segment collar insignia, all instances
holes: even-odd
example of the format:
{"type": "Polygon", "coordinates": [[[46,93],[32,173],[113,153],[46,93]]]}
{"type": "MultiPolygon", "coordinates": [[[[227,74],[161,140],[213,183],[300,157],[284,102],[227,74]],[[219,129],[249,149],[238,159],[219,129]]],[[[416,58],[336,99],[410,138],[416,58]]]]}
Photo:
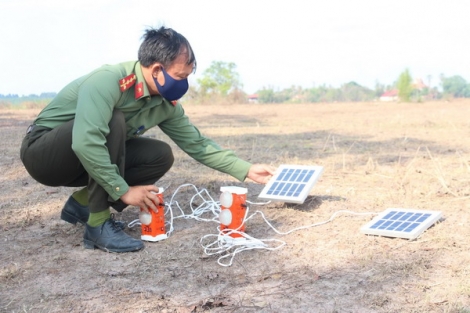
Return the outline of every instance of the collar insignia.
{"type": "Polygon", "coordinates": [[[177,100],[174,100],[169,102],[174,106],[178,105],[177,104],[177,100]]]}
{"type": "Polygon", "coordinates": [[[143,82],[139,82],[135,87],[135,99],[141,98],[144,94],[143,82]]]}
{"type": "Polygon", "coordinates": [[[131,74],[119,80],[119,83],[120,91],[123,92],[125,91],[135,84],[136,80],[136,76],[135,74],[131,74]]]}

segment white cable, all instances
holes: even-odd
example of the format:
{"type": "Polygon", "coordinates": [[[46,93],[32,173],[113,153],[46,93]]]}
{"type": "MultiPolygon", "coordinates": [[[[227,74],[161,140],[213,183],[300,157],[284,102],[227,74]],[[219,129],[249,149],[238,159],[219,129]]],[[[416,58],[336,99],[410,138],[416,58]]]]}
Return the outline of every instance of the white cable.
{"type": "MultiPolygon", "coordinates": [[[[192,184],[183,184],[178,187],[174,192],[169,202],[165,202],[165,215],[170,215],[170,219],[164,223],[169,225],[169,229],[166,233],[168,237],[174,230],[173,223],[174,219],[181,218],[192,218],[196,220],[203,221],[210,221],[219,223],[217,218],[220,211],[219,203],[215,201],[210,195],[206,189],[198,190],[196,186],[192,184]],[[175,197],[181,189],[186,187],[192,187],[196,193],[192,197],[189,202],[191,211],[191,214],[185,214],[178,201],[174,200],[175,197]],[[202,218],[202,215],[209,212],[213,212],[214,217],[210,219],[202,218]],[[174,217],[173,209],[175,206],[178,209],[180,214],[174,217]],[[194,203],[198,199],[202,200],[202,204],[196,207],[194,203]],[[203,195],[208,196],[209,200],[205,199],[203,195]]],[[[128,227],[134,227],[141,224],[138,218],[128,224],[128,227]]]]}
{"type": "Polygon", "coordinates": [[[219,203],[214,200],[206,189],[198,190],[196,186],[192,184],[183,184],[176,189],[173,194],[170,200],[166,205],[170,213],[170,229],[167,233],[168,237],[174,230],[173,225],[173,220],[179,218],[192,218],[199,221],[206,221],[219,223],[218,218],[220,211],[219,203]],[[174,200],[175,197],[180,190],[180,189],[185,187],[192,187],[196,192],[191,198],[189,203],[191,211],[191,214],[185,214],[184,211],[176,200],[174,200]],[[210,219],[200,217],[204,214],[210,212],[215,216],[210,219]],[[180,215],[176,216],[173,215],[173,204],[180,211],[180,215]],[[202,204],[194,208],[194,203],[197,199],[202,200],[202,204]],[[209,199],[204,198],[204,195],[208,197],[209,199]]]}
{"type": "Polygon", "coordinates": [[[140,226],[141,224],[140,220],[138,219],[136,219],[134,220],[129,223],[128,224],[128,228],[132,228],[136,226],[140,226]]]}
{"type": "Polygon", "coordinates": [[[246,202],[250,204],[257,205],[266,205],[271,203],[271,201],[265,202],[258,202],[260,203],[252,202],[247,200],[246,202]]]}
{"type": "Polygon", "coordinates": [[[206,255],[223,255],[218,258],[217,263],[222,266],[231,266],[234,258],[238,253],[249,250],[260,249],[271,250],[271,251],[279,249],[287,243],[277,239],[257,239],[243,232],[232,230],[226,234],[219,231],[219,235],[210,234],[203,236],[200,241],[206,255]],[[212,241],[207,244],[203,242],[211,237],[216,237],[212,241]],[[228,264],[221,261],[227,258],[229,258],[228,264]],[[235,238],[230,235],[235,234],[241,236],[235,238]],[[274,246],[268,244],[274,242],[274,246]]]}
{"type": "MultiPolygon", "coordinates": [[[[241,252],[249,250],[262,249],[271,251],[279,249],[287,243],[278,239],[257,239],[237,229],[234,230],[220,229],[219,215],[221,211],[220,206],[220,202],[214,200],[206,189],[202,189],[198,190],[196,186],[192,184],[183,184],[175,190],[169,202],[165,202],[165,215],[170,215],[169,221],[164,224],[169,224],[169,229],[166,234],[169,237],[174,230],[173,221],[179,218],[191,218],[200,221],[211,222],[215,222],[219,224],[217,228],[219,234],[209,234],[205,235],[200,239],[200,243],[203,248],[206,255],[219,255],[217,263],[222,266],[231,266],[236,255],[241,252]],[[189,202],[190,214],[186,214],[178,202],[174,199],[181,189],[187,187],[192,187],[195,191],[189,202]],[[211,218],[201,217],[208,214],[212,214],[211,218]],[[173,210],[179,210],[179,214],[175,216],[173,210]],[[200,205],[194,205],[197,200],[201,201],[200,205]]],[[[248,216],[249,208],[248,206],[241,226],[258,214],[260,214],[263,219],[272,230],[280,235],[286,235],[293,232],[318,226],[331,222],[340,214],[367,215],[374,215],[379,214],[369,212],[363,213],[359,213],[347,210],[341,210],[334,213],[328,220],[308,225],[295,228],[285,232],[279,231],[268,221],[263,212],[257,211],[248,216]]],[[[141,223],[138,219],[128,224],[130,228],[141,223]]],[[[248,203],[255,205],[265,205],[271,202],[257,203],[246,201],[248,203]]]]}
{"type": "Polygon", "coordinates": [[[342,213],[356,215],[376,215],[380,213],[371,212],[359,213],[353,211],[345,210],[339,210],[341,211],[336,211],[328,220],[316,223],[309,225],[298,227],[286,232],[281,232],[276,229],[266,218],[263,212],[259,211],[256,211],[250,218],[254,216],[257,213],[259,213],[267,224],[277,233],[281,235],[286,235],[296,231],[319,226],[330,222],[336,218],[336,216],[342,213]]]}
{"type": "MultiPolygon", "coordinates": [[[[212,255],[225,253],[225,255],[221,256],[217,261],[220,266],[231,266],[235,255],[243,251],[255,249],[276,250],[287,244],[285,242],[277,239],[257,239],[237,230],[233,230],[229,233],[225,234],[221,233],[219,228],[219,234],[216,241],[205,245],[202,242],[206,238],[217,235],[207,235],[200,239],[202,247],[203,245],[204,251],[207,255],[212,255]],[[241,236],[242,240],[233,239],[229,234],[237,234],[241,236]],[[266,242],[275,242],[279,244],[274,247],[270,247],[266,242]],[[229,263],[222,263],[221,261],[226,258],[230,258],[229,263]],[[219,244],[216,248],[212,248],[215,244],[219,244]],[[229,251],[232,249],[233,247],[233,251],[229,251]]],[[[260,214],[264,220],[272,230],[281,235],[286,235],[291,233],[297,231],[322,225],[332,221],[338,214],[345,213],[356,215],[375,215],[379,213],[358,213],[347,210],[342,210],[334,213],[328,220],[321,222],[296,228],[286,232],[278,231],[266,218],[263,212],[257,211],[244,220],[243,224],[254,217],[256,214],[260,214]]]]}

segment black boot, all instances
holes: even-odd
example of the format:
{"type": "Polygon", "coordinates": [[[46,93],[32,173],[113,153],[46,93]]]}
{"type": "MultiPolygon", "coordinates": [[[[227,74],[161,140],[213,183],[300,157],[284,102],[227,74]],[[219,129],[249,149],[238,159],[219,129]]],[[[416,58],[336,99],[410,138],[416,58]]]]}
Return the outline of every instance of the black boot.
{"type": "MultiPolygon", "coordinates": [[[[75,225],[78,222],[82,224],[82,225],[86,225],[89,217],[89,210],[88,206],[84,206],[79,204],[71,195],[66,202],[61,212],[61,219],[67,222],[75,225]]],[[[126,226],[124,222],[120,221],[114,221],[121,229],[125,229],[126,226]]]]}
{"type": "Polygon", "coordinates": [[[71,195],[66,202],[61,212],[61,219],[69,223],[75,224],[78,222],[85,225],[88,220],[89,214],[89,210],[87,206],[83,206],[76,201],[71,195]]]}
{"type": "Polygon", "coordinates": [[[104,224],[96,227],[92,227],[87,224],[84,235],[84,244],[85,248],[90,249],[98,248],[104,251],[111,252],[125,252],[136,251],[145,247],[141,240],[135,239],[125,233],[116,223],[111,217],[110,219],[106,220],[104,224]]]}

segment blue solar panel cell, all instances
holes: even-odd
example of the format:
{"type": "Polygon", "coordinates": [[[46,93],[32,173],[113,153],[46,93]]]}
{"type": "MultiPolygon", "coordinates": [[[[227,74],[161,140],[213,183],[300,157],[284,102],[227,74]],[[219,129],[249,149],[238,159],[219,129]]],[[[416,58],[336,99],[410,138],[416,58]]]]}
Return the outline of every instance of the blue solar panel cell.
{"type": "Polygon", "coordinates": [[[410,232],[416,228],[421,224],[417,223],[410,223],[412,224],[403,231],[408,232],[410,232]]]}
{"type": "Polygon", "coordinates": [[[418,218],[417,222],[420,223],[420,222],[424,222],[430,215],[431,214],[424,214],[419,218],[418,218]]]}
{"type": "Polygon", "coordinates": [[[315,172],[314,170],[309,170],[311,171],[306,171],[306,174],[303,180],[303,182],[305,182],[309,181],[315,172]]]}
{"type": "Polygon", "coordinates": [[[401,225],[394,230],[398,231],[402,231],[408,227],[411,223],[409,222],[403,222],[405,223],[401,223],[401,225]]]}
{"type": "Polygon", "coordinates": [[[405,216],[405,212],[399,212],[393,216],[393,220],[399,220],[404,214],[405,216]]]}
{"type": "Polygon", "coordinates": [[[279,195],[283,196],[286,195],[287,191],[290,189],[291,185],[291,183],[287,182],[289,183],[285,183],[282,189],[279,193],[279,195]]]}
{"type": "Polygon", "coordinates": [[[380,227],[380,223],[381,224],[385,221],[380,221],[370,226],[371,229],[376,229],[379,225],[380,227]]]}
{"type": "Polygon", "coordinates": [[[387,215],[382,218],[384,219],[388,219],[390,218],[395,214],[397,213],[395,211],[391,211],[391,212],[387,214],[387,215]]]}
{"type": "Polygon", "coordinates": [[[401,221],[405,221],[409,219],[410,215],[411,217],[413,213],[407,212],[409,213],[407,213],[403,215],[402,216],[400,219],[401,221]]]}
{"type": "Polygon", "coordinates": [[[287,193],[287,196],[292,196],[295,192],[296,188],[297,190],[298,184],[296,183],[292,183],[287,193]]]}
{"type": "Polygon", "coordinates": [[[289,181],[296,182],[297,180],[297,178],[299,175],[300,170],[295,170],[289,180],[289,181]]]}
{"type": "Polygon", "coordinates": [[[285,181],[289,181],[292,175],[293,171],[291,168],[290,170],[288,170],[284,178],[282,179],[285,181]]]}
{"type": "Polygon", "coordinates": [[[390,230],[395,230],[395,228],[397,228],[402,222],[397,221],[395,222],[394,222],[390,225],[391,226],[386,229],[390,230]]]}
{"type": "Polygon", "coordinates": [[[277,186],[278,183],[276,181],[269,189],[267,192],[268,195],[272,195],[274,191],[277,186]]]}
{"type": "Polygon", "coordinates": [[[387,220],[383,222],[378,228],[379,229],[386,229],[392,222],[393,221],[387,220]]]}
{"type": "Polygon", "coordinates": [[[423,214],[417,213],[415,214],[414,214],[407,220],[411,221],[415,221],[423,214]]]}

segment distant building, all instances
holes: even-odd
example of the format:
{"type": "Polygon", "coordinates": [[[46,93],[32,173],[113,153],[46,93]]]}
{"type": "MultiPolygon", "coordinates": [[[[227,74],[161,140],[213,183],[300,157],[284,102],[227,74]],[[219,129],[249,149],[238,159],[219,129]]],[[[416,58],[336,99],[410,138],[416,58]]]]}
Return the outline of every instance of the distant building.
{"type": "Polygon", "coordinates": [[[424,84],[423,80],[418,78],[419,79],[416,79],[412,85],[412,88],[420,91],[425,90],[423,89],[428,88],[428,86],[424,84]]]}
{"type": "Polygon", "coordinates": [[[398,101],[398,90],[390,90],[385,92],[380,96],[379,100],[381,101],[388,102],[394,101],[398,101]]]}
{"type": "MultiPolygon", "coordinates": [[[[379,100],[382,101],[386,102],[397,101],[399,100],[398,95],[398,90],[394,89],[395,90],[390,90],[385,92],[380,96],[379,100]]],[[[411,84],[411,88],[415,91],[423,92],[425,89],[429,88],[423,81],[422,79],[418,78],[419,79],[415,79],[413,83],[411,84]]]]}
{"type": "Polygon", "coordinates": [[[248,102],[251,103],[258,103],[258,95],[256,94],[251,94],[253,95],[248,95],[248,102]]]}

